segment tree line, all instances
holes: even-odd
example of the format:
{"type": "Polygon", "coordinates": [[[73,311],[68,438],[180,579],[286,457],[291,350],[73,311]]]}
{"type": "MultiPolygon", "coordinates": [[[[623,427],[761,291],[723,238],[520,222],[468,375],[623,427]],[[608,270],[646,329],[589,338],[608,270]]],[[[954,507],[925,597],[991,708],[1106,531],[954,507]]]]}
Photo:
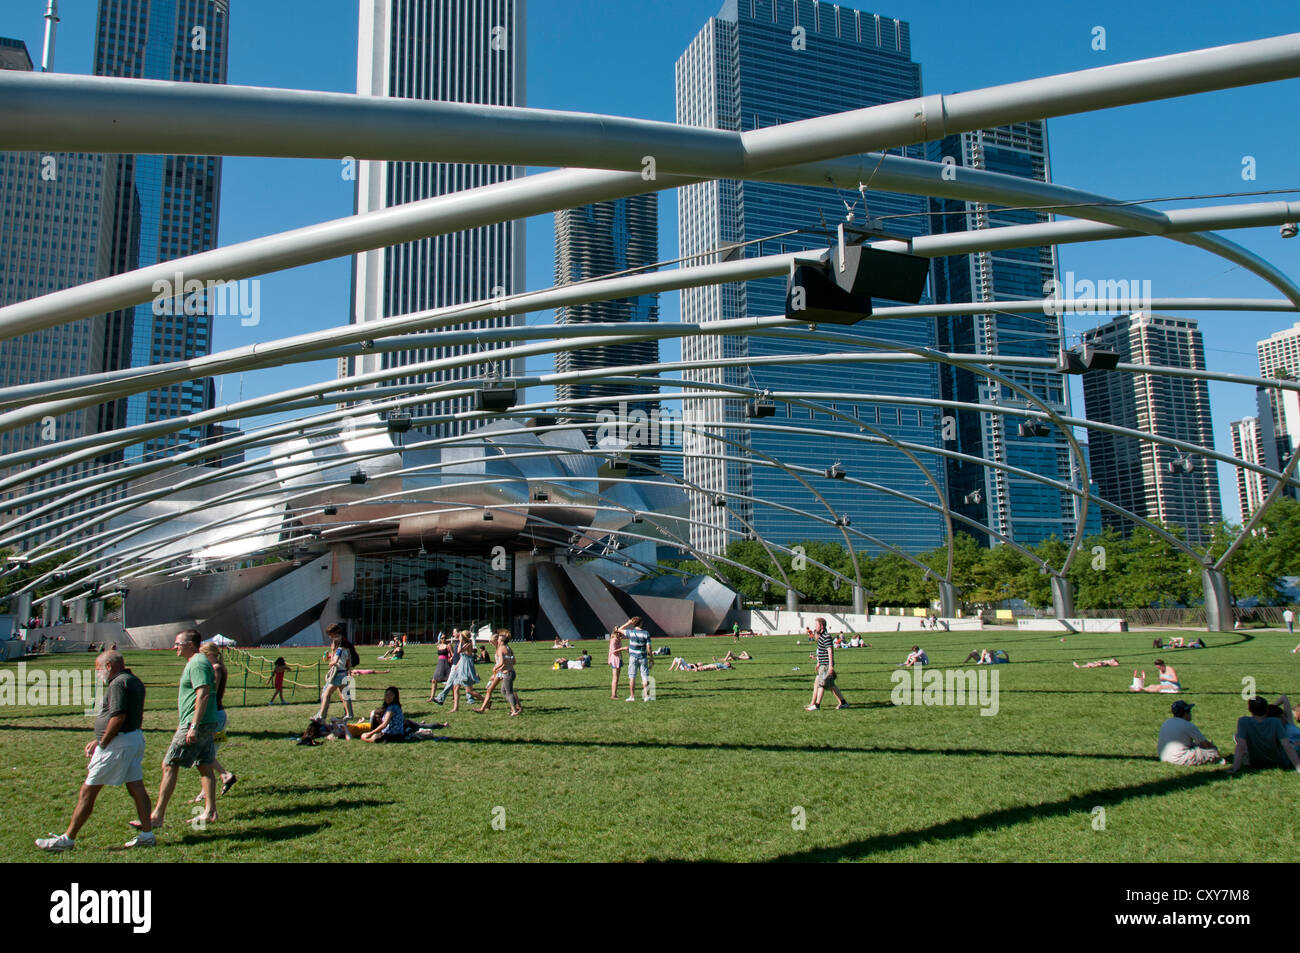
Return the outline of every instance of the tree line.
{"type": "MultiPolygon", "coordinates": [[[[1073,584],[1076,610],[1197,606],[1203,602],[1201,565],[1151,529],[1138,526],[1127,538],[1112,530],[1085,538],[1065,577],[1073,584]]],[[[852,580],[856,578],[848,550],[840,543],[807,541],[797,545],[794,554],[773,550],[782,572],[759,541],[746,540],[730,543],[724,555],[740,566],[714,563],[723,580],[749,603],[783,604],[787,587],[776,583],[768,584],[750,568],[778,580],[786,578],[808,604],[852,605],[852,586],[841,582],[819,563],[852,580]]],[[[1239,599],[1254,597],[1263,605],[1283,604],[1282,577],[1300,575],[1300,503],[1284,498],[1277,500],[1224,566],[1233,595],[1239,599]]],[[[1033,608],[1051,607],[1050,576],[1025,554],[1007,544],[984,547],[966,533],[956,534],[952,580],[966,606],[990,606],[1019,598],[1033,608]]],[[[940,547],[914,556],[920,567],[896,553],[857,554],[858,569],[872,607],[927,606],[938,597],[938,582],[947,572],[947,547],[940,547]]],[[[1054,537],[1027,548],[1054,570],[1059,570],[1068,553],[1068,543],[1054,537]]],[[[1208,554],[1217,560],[1241,535],[1241,528],[1224,523],[1213,528],[1208,554]]],[[[713,573],[699,560],[666,561],[665,565],[685,571],[713,573]]],[[[1168,533],[1182,539],[1182,529],[1165,527],[1168,533]]]]}

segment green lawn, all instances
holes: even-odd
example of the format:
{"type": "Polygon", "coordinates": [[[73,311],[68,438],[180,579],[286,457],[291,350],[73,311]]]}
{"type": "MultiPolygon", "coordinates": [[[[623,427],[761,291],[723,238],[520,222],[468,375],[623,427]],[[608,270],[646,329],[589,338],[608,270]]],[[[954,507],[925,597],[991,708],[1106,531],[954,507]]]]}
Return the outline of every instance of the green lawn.
{"type": "MultiPolygon", "coordinates": [[[[390,668],[393,674],[362,676],[360,709],[374,706],[387,683],[401,687],[409,716],[451,722],[448,741],[389,746],[333,741],[314,749],[293,744],[315,707],[303,692],[291,707],[265,708],[270,689],[258,688],[241,708],[240,675],[232,674],[230,739],[220,758],[241,780],[219,803],[220,820],[200,834],[183,827],[191,807],[175,799],[155,851],[121,852],[133,810],[124,790],[107,789],[69,859],[85,861],[322,860],[393,861],[541,860],[1238,861],[1290,858],[1298,853],[1293,820],[1300,779],[1282,770],[1230,779],[1223,769],[1164,766],[1153,757],[1157,727],[1168,714],[1169,696],[1128,693],[1131,671],[1162,655],[1178,668],[1197,723],[1211,739],[1230,751],[1233,724],[1243,711],[1242,678],[1253,677],[1261,694],[1300,693],[1294,642],[1278,631],[1209,635],[1209,650],[1152,650],[1150,634],[1060,636],[1012,631],[923,635],[934,668],[957,667],[975,645],[1006,648],[1013,663],[999,667],[999,714],[981,717],[978,707],[896,707],[890,702],[891,678],[916,634],[872,635],[873,648],[837,652],[840,681],[853,707],[805,713],[813,670],[807,647],[786,636],[743,640],[757,659],[732,672],[669,673],[666,658],[656,664],[657,698],[653,703],[611,701],[603,644],[590,644],[596,663],[589,671],[551,671],[551,647],[516,645],[524,715],[511,719],[502,700],[485,716],[425,703],[434,649],[414,646],[404,662],[375,664],[378,649],[362,648],[363,667],[390,668]],[[1118,656],[1122,667],[1080,671],[1069,663],[1118,656]],[[1105,808],[1105,830],[1094,830],[1095,807],[1105,808]]],[[[33,849],[32,838],[64,829],[83,770],[91,719],[74,709],[0,707],[0,860],[63,862],[33,849]]],[[[146,784],[156,793],[160,760],[175,724],[175,685],[182,665],[168,652],[134,652],[127,662],[148,686],[146,784]]],[[[670,641],[673,651],[697,662],[733,647],[729,638],[670,641]]],[[[31,666],[90,666],[90,656],[55,656],[31,666]]],[[[193,796],[198,773],[185,770],[177,795],[193,796]]],[[[312,661],[320,650],[284,650],[291,661],[312,661]]]]}

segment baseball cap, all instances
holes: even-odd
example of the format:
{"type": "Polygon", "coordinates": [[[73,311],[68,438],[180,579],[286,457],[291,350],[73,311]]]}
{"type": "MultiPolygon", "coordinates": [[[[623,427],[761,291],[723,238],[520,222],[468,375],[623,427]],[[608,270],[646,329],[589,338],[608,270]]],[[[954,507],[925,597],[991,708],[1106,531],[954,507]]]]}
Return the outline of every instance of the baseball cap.
{"type": "Polygon", "coordinates": [[[1189,713],[1195,704],[1181,700],[1177,700],[1171,706],[1171,713],[1177,716],[1185,713],[1189,713]]]}

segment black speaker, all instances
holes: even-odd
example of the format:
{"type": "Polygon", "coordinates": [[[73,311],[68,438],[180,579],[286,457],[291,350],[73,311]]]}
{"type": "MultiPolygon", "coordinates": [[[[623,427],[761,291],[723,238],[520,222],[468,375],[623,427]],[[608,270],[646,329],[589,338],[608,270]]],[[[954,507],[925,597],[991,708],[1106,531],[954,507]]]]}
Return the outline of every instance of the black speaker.
{"type": "Polygon", "coordinates": [[[842,289],[852,294],[913,304],[919,303],[925,291],[930,259],[919,256],[886,251],[865,246],[849,245],[844,248],[845,270],[840,272],[836,251],[832,250],[831,276],[842,289]]]}
{"type": "Polygon", "coordinates": [[[482,384],[475,392],[475,411],[503,412],[513,407],[516,402],[516,387],[513,381],[493,381],[482,384]]]}
{"type": "Polygon", "coordinates": [[[843,248],[844,270],[839,268],[839,249],[833,249],[831,262],[826,267],[810,264],[796,265],[788,283],[785,315],[787,319],[801,322],[851,324],[871,315],[873,297],[909,303],[918,303],[924,293],[930,260],[917,256],[885,251],[857,245],[848,245],[843,248]]]}
{"type": "Polygon", "coordinates": [[[442,588],[448,584],[450,572],[446,569],[427,569],[424,573],[425,584],[430,588],[442,588]]]}
{"type": "Polygon", "coordinates": [[[344,619],[353,620],[361,618],[362,606],[361,601],[354,595],[344,595],[339,602],[339,614],[344,619]]]}
{"type": "Polygon", "coordinates": [[[853,324],[872,314],[871,296],[851,294],[840,287],[820,266],[797,264],[788,282],[784,316],[789,320],[807,323],[824,323],[853,324]]]}

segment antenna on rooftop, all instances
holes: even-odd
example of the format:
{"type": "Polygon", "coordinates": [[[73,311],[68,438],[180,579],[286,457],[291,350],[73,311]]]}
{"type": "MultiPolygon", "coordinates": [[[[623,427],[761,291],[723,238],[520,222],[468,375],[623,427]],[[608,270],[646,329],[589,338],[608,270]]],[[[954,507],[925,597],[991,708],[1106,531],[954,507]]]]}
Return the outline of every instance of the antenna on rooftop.
{"type": "Polygon", "coordinates": [[[44,15],[46,22],[42,60],[42,72],[49,72],[53,70],[53,64],[55,48],[57,24],[60,22],[57,0],[48,0],[47,9],[44,15]]]}

